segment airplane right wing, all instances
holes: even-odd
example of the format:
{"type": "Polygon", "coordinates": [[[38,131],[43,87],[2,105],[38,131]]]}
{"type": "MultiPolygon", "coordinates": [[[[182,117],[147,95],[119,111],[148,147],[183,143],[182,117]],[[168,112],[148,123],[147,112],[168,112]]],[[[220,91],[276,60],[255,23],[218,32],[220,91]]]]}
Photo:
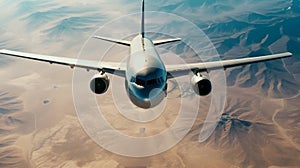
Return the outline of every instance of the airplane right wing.
{"type": "Polygon", "coordinates": [[[16,57],[18,57],[38,61],[47,62],[51,64],[57,64],[64,65],[68,66],[72,68],[76,67],[85,69],[90,70],[102,71],[116,75],[124,77],[126,68],[125,65],[119,64],[121,63],[111,62],[100,61],[88,60],[84,60],[72,58],[60,57],[44,55],[28,53],[16,51],[14,51],[2,49],[1,51],[0,49],[0,54],[16,57]]]}
{"type": "Polygon", "coordinates": [[[191,71],[204,72],[209,70],[224,69],[239,66],[255,63],[272,60],[288,57],[292,56],[292,53],[288,52],[277,54],[263,56],[244,58],[218,61],[208,62],[194,63],[175,65],[166,65],[166,69],[168,73],[168,78],[171,78],[186,75],[191,71]]]}

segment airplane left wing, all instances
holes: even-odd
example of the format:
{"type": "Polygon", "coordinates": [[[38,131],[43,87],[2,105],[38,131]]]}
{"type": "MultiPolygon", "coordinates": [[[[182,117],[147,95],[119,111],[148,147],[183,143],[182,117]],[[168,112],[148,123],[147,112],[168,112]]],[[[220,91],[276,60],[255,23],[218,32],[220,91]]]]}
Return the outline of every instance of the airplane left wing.
{"type": "Polygon", "coordinates": [[[194,63],[175,65],[166,65],[166,69],[168,74],[168,78],[171,78],[186,75],[191,71],[204,72],[209,70],[224,69],[233,67],[238,66],[246,65],[248,64],[255,63],[272,60],[288,57],[292,56],[292,53],[288,52],[277,54],[263,56],[244,58],[236,59],[219,61],[207,62],[198,63],[194,63]]]}
{"type": "Polygon", "coordinates": [[[125,66],[119,63],[113,62],[107,62],[88,60],[84,60],[72,58],[60,57],[44,55],[28,53],[15,51],[8,50],[2,49],[1,51],[0,49],[0,54],[28,59],[45,62],[47,62],[51,64],[57,64],[69,66],[69,67],[74,68],[74,67],[83,68],[88,70],[92,70],[103,71],[112,74],[124,77],[125,75],[125,66]]]}

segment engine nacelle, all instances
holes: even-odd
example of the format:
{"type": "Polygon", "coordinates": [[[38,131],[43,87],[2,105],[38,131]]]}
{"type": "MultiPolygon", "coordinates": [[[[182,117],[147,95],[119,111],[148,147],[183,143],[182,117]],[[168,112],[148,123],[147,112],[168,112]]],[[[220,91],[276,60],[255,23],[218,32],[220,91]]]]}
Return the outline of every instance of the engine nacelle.
{"type": "Polygon", "coordinates": [[[211,91],[212,90],[212,86],[210,80],[203,76],[199,74],[195,75],[194,74],[191,80],[191,83],[192,87],[196,94],[197,94],[201,96],[207,96],[211,91]]]}
{"type": "Polygon", "coordinates": [[[108,75],[105,73],[98,73],[100,74],[96,74],[91,80],[90,83],[90,87],[92,91],[96,94],[102,94],[106,92],[108,90],[110,81],[108,75]]]}

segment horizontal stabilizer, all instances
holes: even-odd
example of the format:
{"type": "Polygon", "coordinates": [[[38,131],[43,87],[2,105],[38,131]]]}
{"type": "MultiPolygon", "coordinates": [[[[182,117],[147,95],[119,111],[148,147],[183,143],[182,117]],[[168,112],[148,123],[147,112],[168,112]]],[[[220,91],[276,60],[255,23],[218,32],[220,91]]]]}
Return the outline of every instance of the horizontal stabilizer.
{"type": "Polygon", "coordinates": [[[181,38],[173,38],[169,39],[155,40],[153,41],[154,45],[160,45],[174,42],[181,41],[181,38]]]}
{"type": "Polygon", "coordinates": [[[92,38],[94,38],[106,41],[115,43],[127,46],[130,46],[131,45],[130,41],[115,39],[114,39],[106,37],[99,36],[95,36],[92,38]]]}

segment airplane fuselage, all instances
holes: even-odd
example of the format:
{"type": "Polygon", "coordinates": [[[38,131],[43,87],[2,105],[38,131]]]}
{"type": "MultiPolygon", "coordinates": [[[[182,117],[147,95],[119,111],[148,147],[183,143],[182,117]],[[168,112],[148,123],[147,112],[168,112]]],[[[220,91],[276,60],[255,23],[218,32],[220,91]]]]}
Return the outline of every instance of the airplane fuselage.
{"type": "Polygon", "coordinates": [[[193,72],[190,83],[191,83],[191,87],[198,96],[207,96],[212,90],[212,85],[210,81],[207,77],[201,75],[201,72],[206,72],[209,70],[223,69],[271,60],[283,58],[292,56],[292,53],[289,52],[264,56],[218,61],[214,61],[202,63],[191,63],[183,65],[181,64],[165,66],[158,53],[155,47],[156,46],[169,43],[181,41],[181,38],[174,38],[155,40],[153,41],[145,35],[145,15],[144,0],[142,0],[142,7],[141,30],[140,34],[135,37],[132,41],[109,38],[110,37],[94,36],[94,38],[130,47],[130,52],[126,67],[115,63],[102,61],[99,65],[99,61],[87,60],[81,60],[73,58],[68,58],[30,53],[1,49],[0,54],[28,59],[56,64],[66,65],[72,68],[76,67],[85,69],[98,71],[99,73],[94,75],[90,81],[90,88],[93,93],[98,94],[103,94],[108,90],[110,81],[107,73],[125,77],[125,83],[126,91],[132,103],[139,107],[146,109],[156,106],[167,96],[167,77],[171,78],[186,75],[193,70],[193,72]]]}
{"type": "Polygon", "coordinates": [[[143,108],[150,108],[155,106],[159,104],[163,100],[166,95],[167,83],[166,85],[167,78],[167,74],[166,69],[151,39],[147,37],[143,37],[142,35],[138,35],[131,41],[130,50],[130,54],[128,59],[125,83],[127,93],[131,101],[137,106],[143,108]]]}

